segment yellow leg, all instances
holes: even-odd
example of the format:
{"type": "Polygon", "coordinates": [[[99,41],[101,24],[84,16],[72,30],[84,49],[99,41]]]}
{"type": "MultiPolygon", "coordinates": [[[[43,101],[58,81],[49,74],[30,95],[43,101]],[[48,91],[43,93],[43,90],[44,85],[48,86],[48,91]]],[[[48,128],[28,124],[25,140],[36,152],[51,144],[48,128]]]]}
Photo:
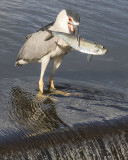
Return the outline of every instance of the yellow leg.
{"type": "Polygon", "coordinates": [[[49,88],[51,89],[55,89],[54,85],[53,80],[51,77],[49,80],[49,88]]]}
{"type": "Polygon", "coordinates": [[[50,59],[50,57],[46,55],[47,56],[45,56],[42,58],[41,71],[39,83],[39,89],[42,94],[43,92],[43,83],[44,85],[43,80],[44,73],[45,71],[47,66],[50,59]]]}
{"type": "Polygon", "coordinates": [[[39,89],[42,94],[43,92],[43,80],[41,78],[39,81],[39,89]]]}

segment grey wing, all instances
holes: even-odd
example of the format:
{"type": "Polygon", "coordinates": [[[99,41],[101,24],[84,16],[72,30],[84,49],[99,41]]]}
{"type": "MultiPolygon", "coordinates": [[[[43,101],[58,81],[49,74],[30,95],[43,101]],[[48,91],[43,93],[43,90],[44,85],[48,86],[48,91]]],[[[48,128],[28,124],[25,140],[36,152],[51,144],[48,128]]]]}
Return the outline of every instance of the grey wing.
{"type": "Polygon", "coordinates": [[[47,42],[46,40],[50,33],[46,32],[48,31],[43,31],[41,30],[28,36],[26,41],[19,52],[15,65],[21,65],[25,64],[29,62],[37,62],[44,56],[54,50],[55,50],[56,46],[55,39],[54,37],[50,39],[47,42]]]}

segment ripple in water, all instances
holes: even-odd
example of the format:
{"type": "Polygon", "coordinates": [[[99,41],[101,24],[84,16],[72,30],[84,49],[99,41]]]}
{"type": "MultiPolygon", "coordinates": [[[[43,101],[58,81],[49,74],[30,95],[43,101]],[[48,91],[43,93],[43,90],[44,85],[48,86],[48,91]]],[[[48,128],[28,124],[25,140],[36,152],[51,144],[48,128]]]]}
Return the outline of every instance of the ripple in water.
{"type": "MultiPolygon", "coordinates": [[[[127,137],[127,121],[128,117],[124,114],[127,112],[128,101],[127,96],[123,93],[109,88],[105,88],[101,85],[98,86],[92,83],[86,82],[81,84],[76,82],[68,83],[59,80],[61,84],[58,83],[57,90],[53,95],[46,90],[44,96],[36,91],[34,86],[35,80],[31,78],[31,84],[29,79],[24,78],[22,81],[18,79],[10,79],[10,87],[1,94],[2,103],[5,104],[6,98],[10,98],[8,102],[6,113],[1,110],[1,115],[3,114],[10,126],[10,129],[3,123],[3,133],[0,137],[0,143],[1,159],[16,159],[18,156],[22,159],[38,159],[42,158],[47,160],[52,159],[81,159],[79,160],[88,159],[113,159],[115,160],[121,158],[127,159],[128,144],[127,137]],[[73,120],[70,113],[75,115],[73,120]],[[116,117],[112,116],[116,110],[116,117]],[[102,115],[101,113],[100,106],[103,111],[102,115]],[[103,113],[105,111],[110,111],[107,113],[103,113]],[[122,116],[117,114],[121,112],[122,116]],[[70,116],[66,114],[69,112],[70,116]],[[96,111],[100,113],[95,113],[96,111]]],[[[3,88],[6,89],[6,80],[1,82],[3,88]]]]}

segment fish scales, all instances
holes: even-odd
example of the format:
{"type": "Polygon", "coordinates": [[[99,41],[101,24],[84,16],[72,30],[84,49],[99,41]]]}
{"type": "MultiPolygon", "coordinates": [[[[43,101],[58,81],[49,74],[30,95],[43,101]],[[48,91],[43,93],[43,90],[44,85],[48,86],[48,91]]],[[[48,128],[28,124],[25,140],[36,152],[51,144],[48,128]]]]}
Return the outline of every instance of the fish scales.
{"type": "Polygon", "coordinates": [[[102,55],[106,53],[107,51],[107,49],[100,44],[96,43],[92,41],[86,40],[82,38],[79,39],[79,42],[76,36],[69,34],[61,32],[52,31],[52,33],[53,35],[58,37],[62,39],[74,49],[80,52],[93,55],[102,55]]]}

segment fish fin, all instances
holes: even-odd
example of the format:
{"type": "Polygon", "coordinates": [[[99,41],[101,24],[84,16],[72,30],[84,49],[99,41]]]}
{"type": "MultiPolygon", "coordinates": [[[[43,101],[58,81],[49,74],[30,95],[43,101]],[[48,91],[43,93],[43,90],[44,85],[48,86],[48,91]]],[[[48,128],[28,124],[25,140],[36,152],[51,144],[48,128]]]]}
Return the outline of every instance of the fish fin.
{"type": "Polygon", "coordinates": [[[92,59],[93,55],[92,54],[87,56],[87,60],[89,63],[92,59]]]}

